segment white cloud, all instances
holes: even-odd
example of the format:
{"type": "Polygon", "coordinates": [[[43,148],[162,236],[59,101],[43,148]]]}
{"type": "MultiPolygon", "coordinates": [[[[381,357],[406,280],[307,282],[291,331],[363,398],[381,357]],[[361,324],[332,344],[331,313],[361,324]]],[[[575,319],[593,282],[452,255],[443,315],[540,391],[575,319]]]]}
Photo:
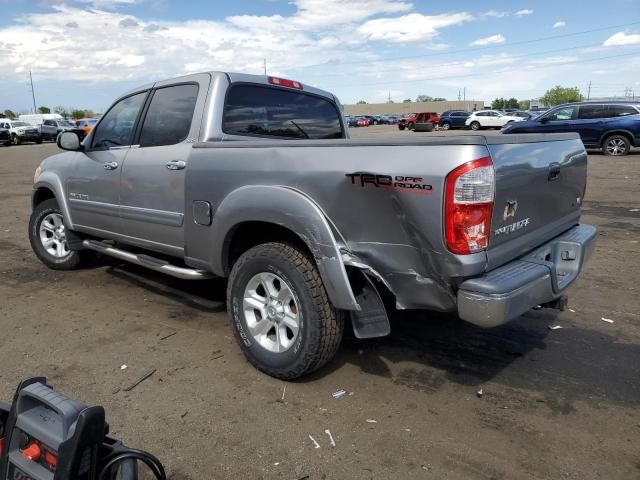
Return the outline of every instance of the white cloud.
{"type": "Polygon", "coordinates": [[[380,40],[398,43],[408,43],[422,41],[430,42],[439,34],[439,30],[445,27],[459,24],[473,20],[473,16],[465,12],[460,13],[446,14],[434,16],[427,16],[416,13],[412,13],[404,16],[391,18],[381,18],[368,21],[358,28],[358,32],[364,39],[371,40],[380,40]]]}
{"type": "Polygon", "coordinates": [[[561,28],[566,26],[566,22],[562,21],[558,21],[553,24],[552,28],[561,28]]]}
{"type": "Polygon", "coordinates": [[[618,32],[607,39],[603,44],[604,47],[617,46],[629,45],[636,44],[640,44],[640,34],[630,34],[628,35],[623,32],[618,32]]]}
{"type": "Polygon", "coordinates": [[[509,16],[511,14],[507,11],[501,11],[491,10],[480,14],[481,17],[485,17],[502,18],[509,16]]]}
{"type": "Polygon", "coordinates": [[[519,16],[523,16],[530,15],[534,13],[533,10],[527,9],[523,9],[516,12],[515,15],[519,16]]]}
{"type": "Polygon", "coordinates": [[[479,39],[473,41],[468,45],[475,46],[484,46],[492,44],[501,44],[505,43],[505,37],[500,34],[496,34],[491,36],[479,39]]]}

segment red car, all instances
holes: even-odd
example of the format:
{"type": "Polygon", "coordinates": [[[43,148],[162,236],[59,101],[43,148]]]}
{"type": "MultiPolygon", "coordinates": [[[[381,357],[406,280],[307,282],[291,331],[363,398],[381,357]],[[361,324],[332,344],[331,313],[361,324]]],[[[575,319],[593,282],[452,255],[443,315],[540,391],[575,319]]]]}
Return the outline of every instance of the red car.
{"type": "Polygon", "coordinates": [[[370,124],[370,120],[365,118],[358,118],[357,121],[357,126],[360,127],[368,127],[370,124]]]}
{"type": "Polygon", "coordinates": [[[439,114],[435,112],[420,112],[422,113],[413,114],[409,116],[403,118],[398,122],[398,126],[399,130],[403,130],[406,128],[410,130],[414,129],[416,123],[427,123],[438,124],[440,120],[439,114]]]}

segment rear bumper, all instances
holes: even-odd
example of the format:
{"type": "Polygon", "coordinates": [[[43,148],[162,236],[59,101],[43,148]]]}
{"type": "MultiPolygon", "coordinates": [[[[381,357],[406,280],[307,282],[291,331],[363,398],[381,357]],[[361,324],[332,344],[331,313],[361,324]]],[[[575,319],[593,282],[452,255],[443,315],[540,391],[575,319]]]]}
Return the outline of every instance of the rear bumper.
{"type": "Polygon", "coordinates": [[[553,301],[561,297],[569,285],[575,280],[594,249],[597,232],[596,228],[590,225],[578,225],[524,256],[483,275],[463,282],[457,293],[458,314],[462,319],[482,327],[495,327],[516,318],[535,306],[553,301]]]}

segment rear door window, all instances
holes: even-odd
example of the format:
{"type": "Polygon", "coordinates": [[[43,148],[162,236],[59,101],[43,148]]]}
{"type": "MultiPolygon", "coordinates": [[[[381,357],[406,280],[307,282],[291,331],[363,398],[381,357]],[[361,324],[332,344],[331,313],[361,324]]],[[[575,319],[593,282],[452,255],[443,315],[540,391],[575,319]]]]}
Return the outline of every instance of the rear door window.
{"type": "Polygon", "coordinates": [[[584,105],[579,107],[578,119],[599,119],[607,117],[607,107],[604,105],[584,105]]]}
{"type": "Polygon", "coordinates": [[[273,137],[295,139],[334,139],[343,137],[339,111],[333,103],[322,97],[297,91],[253,85],[236,85],[231,87],[227,95],[223,117],[223,131],[228,134],[248,136],[273,137]]]}
{"type": "Polygon", "coordinates": [[[144,120],[139,143],[141,147],[172,145],[179,143],[186,139],[189,133],[198,94],[198,86],[194,84],[185,84],[161,88],[155,91],[144,120]]]}
{"type": "Polygon", "coordinates": [[[608,105],[608,117],[621,117],[631,115],[637,115],[638,111],[631,106],[627,105],[608,105]]]}

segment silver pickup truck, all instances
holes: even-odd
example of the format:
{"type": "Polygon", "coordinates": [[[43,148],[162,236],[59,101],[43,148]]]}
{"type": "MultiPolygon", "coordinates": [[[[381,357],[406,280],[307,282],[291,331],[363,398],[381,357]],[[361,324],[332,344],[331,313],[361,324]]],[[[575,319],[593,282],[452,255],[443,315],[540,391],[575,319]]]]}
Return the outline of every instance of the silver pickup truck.
{"type": "Polygon", "coordinates": [[[575,280],[595,244],[596,228],[579,223],[586,183],[587,156],[577,134],[397,138],[349,140],[338,100],[330,93],[286,79],[230,73],[210,72],[154,83],[128,92],[115,102],[82,144],[72,131],[59,134],[57,146],[68,151],[45,159],[36,171],[29,234],[34,253],[52,269],[74,269],[96,252],[185,279],[228,278],[227,305],[234,332],[246,357],[258,369],[285,380],[300,377],[324,365],[336,353],[347,319],[360,339],[389,334],[389,312],[394,309],[421,309],[457,313],[461,319],[487,328],[500,325],[537,306],[563,309],[567,287],[575,280]]]}

